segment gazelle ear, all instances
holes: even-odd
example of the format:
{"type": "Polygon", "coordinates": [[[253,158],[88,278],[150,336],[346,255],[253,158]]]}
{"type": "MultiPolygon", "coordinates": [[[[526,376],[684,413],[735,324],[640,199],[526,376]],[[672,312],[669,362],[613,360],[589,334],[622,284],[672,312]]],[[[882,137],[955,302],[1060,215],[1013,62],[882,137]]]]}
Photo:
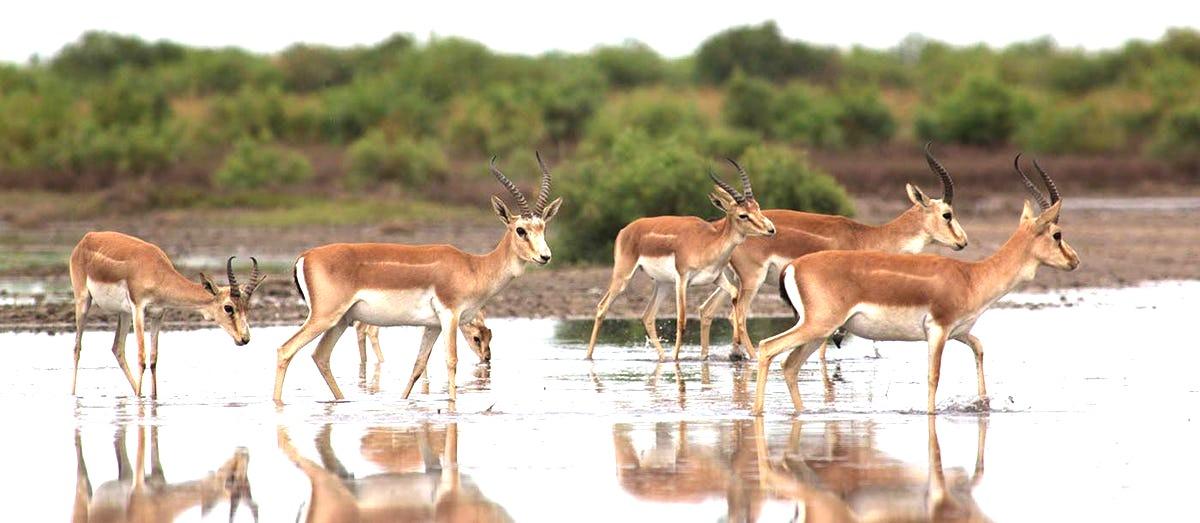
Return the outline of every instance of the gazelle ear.
{"type": "Polygon", "coordinates": [[[1031,204],[1028,200],[1024,200],[1023,211],[1022,209],[1021,220],[1024,221],[1031,221],[1037,218],[1037,214],[1033,208],[1031,204]]]}
{"type": "Polygon", "coordinates": [[[906,191],[909,198],[912,203],[924,207],[928,207],[930,200],[919,188],[909,182],[906,186],[906,191]]]}
{"type": "Polygon", "coordinates": [[[715,187],[709,195],[710,200],[714,206],[726,213],[730,212],[737,204],[733,197],[719,187],[715,187]]]}
{"type": "Polygon", "coordinates": [[[218,294],[219,287],[212,279],[202,272],[199,276],[200,276],[201,283],[205,290],[214,296],[218,294]]]}
{"type": "Polygon", "coordinates": [[[1048,226],[1049,224],[1057,222],[1060,214],[1062,201],[1060,200],[1054,203],[1051,207],[1047,209],[1037,218],[1036,225],[1039,230],[1048,226]]]}
{"type": "Polygon", "coordinates": [[[498,196],[492,195],[491,201],[494,211],[506,225],[512,221],[512,215],[504,202],[498,196]]]}
{"type": "Polygon", "coordinates": [[[542,218],[544,222],[548,222],[557,214],[562,203],[562,197],[556,199],[546,206],[546,207],[542,212],[542,218]]]}

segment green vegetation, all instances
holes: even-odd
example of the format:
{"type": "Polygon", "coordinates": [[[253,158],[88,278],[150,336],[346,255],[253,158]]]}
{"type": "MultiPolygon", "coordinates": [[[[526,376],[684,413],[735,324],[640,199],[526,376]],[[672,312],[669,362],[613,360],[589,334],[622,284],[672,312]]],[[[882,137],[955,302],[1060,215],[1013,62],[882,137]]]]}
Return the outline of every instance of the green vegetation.
{"type": "MultiPolygon", "coordinates": [[[[1174,29],[1155,42],[1133,41],[1120,48],[1096,53],[1062,48],[1047,37],[998,49],[982,46],[956,47],[912,35],[891,49],[837,49],[791,40],[771,23],[727,29],[703,42],[693,56],[669,60],[637,41],[580,54],[504,55],[462,38],[437,38],[421,42],[400,34],[372,46],[345,48],[298,44],[270,57],[233,49],[201,49],[107,33],[87,33],[52,57],[22,65],[0,65],[0,183],[11,190],[110,191],[111,197],[145,205],[201,205],[203,194],[273,194],[283,187],[297,195],[365,194],[383,187],[430,197],[473,198],[482,179],[482,166],[495,153],[518,178],[534,171],[530,150],[538,148],[582,182],[570,204],[598,223],[595,236],[580,234],[579,258],[591,257],[582,247],[610,240],[611,225],[643,213],[708,213],[707,203],[697,189],[705,167],[726,155],[760,163],[751,175],[795,181],[760,191],[765,199],[782,194],[779,205],[849,212],[831,181],[808,173],[804,149],[852,149],[887,144],[910,146],[923,139],[986,147],[1017,145],[1030,150],[1065,153],[1143,153],[1182,165],[1200,163],[1200,32],[1174,29]],[[614,210],[596,196],[655,187],[651,203],[624,202],[614,210]],[[422,191],[429,184],[467,189],[463,191],[422,191]]],[[[271,208],[271,197],[241,202],[271,208]]]]}

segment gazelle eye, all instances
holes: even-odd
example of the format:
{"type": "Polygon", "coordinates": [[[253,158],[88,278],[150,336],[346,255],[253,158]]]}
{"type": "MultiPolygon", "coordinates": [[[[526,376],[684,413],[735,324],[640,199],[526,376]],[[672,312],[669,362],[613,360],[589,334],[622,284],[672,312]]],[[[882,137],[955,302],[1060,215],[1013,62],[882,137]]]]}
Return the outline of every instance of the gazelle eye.
{"type": "Polygon", "coordinates": [[[479,343],[481,343],[481,340],[479,336],[475,336],[474,338],[473,336],[473,341],[478,344],[479,343]]]}
{"type": "Polygon", "coordinates": [[[952,218],[952,213],[948,212],[947,212],[942,215],[942,216],[945,220],[950,221],[952,218]]]}
{"type": "Polygon", "coordinates": [[[748,220],[749,216],[746,214],[740,214],[739,217],[739,219],[744,220],[748,220]]]}
{"type": "Polygon", "coordinates": [[[516,232],[518,236],[524,238],[527,234],[526,230],[522,227],[516,227],[516,232]]]}
{"type": "Polygon", "coordinates": [[[1053,238],[1057,241],[1061,241],[1062,239],[1062,235],[1061,231],[1058,231],[1053,234],[1053,238]]]}
{"type": "Polygon", "coordinates": [[[228,315],[232,316],[233,315],[235,310],[233,306],[232,306],[228,304],[224,305],[224,312],[228,315]]]}

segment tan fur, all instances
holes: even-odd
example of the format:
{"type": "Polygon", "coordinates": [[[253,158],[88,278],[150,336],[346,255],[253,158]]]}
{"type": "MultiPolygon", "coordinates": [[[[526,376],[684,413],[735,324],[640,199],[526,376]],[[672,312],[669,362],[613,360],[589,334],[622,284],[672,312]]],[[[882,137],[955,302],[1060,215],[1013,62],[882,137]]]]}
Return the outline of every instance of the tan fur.
{"type": "Polygon", "coordinates": [[[686,323],[686,290],[689,285],[715,282],[726,267],[733,249],[749,236],[775,234],[775,226],[763,214],[756,201],[751,198],[739,203],[718,186],[710,196],[714,204],[726,212],[726,217],[712,222],[689,216],[663,216],[637,219],[618,232],[614,248],[614,265],[610,284],[598,307],[586,357],[591,360],[602,322],[611,304],[624,290],[630,278],[640,268],[655,281],[654,293],[643,317],[643,323],[661,361],[665,355],[654,323],[659,302],[669,287],[675,291],[677,318],[674,358],[678,361],[686,323]]]}
{"type": "Polygon", "coordinates": [[[942,350],[947,339],[957,339],[970,346],[976,355],[979,394],[982,402],[986,400],[982,360],[982,343],[969,333],[979,315],[1018,284],[1032,279],[1040,264],[1071,271],[1079,265],[1079,258],[1067,242],[1055,240],[1053,236],[1062,231],[1057,222],[1061,201],[1035,218],[1027,201],[1019,226],[1007,242],[992,256],[977,262],[966,262],[935,255],[900,254],[863,251],[825,251],[801,257],[789,264],[794,271],[790,284],[786,267],[782,280],[785,285],[794,284],[800,295],[800,303],[793,303],[802,319],[796,326],[764,341],[758,356],[758,380],[754,414],[761,414],[768,368],[774,357],[799,346],[784,362],[784,373],[796,410],[801,412],[802,406],[795,380],[801,365],[832,331],[845,323],[854,335],[857,318],[867,310],[909,310],[922,314],[919,323],[902,325],[908,333],[879,339],[926,339],[930,351],[927,406],[930,413],[934,411],[942,350]]]}
{"type": "Polygon", "coordinates": [[[197,311],[220,326],[241,346],[250,341],[248,321],[248,286],[242,283],[242,299],[231,296],[229,286],[218,285],[202,273],[200,283],[191,281],[178,272],[168,257],[159,247],[134,237],[115,232],[90,232],[85,235],[72,251],[69,267],[75,306],[76,330],[72,391],[74,395],[83,334],[89,312],[94,305],[105,311],[118,314],[118,326],[112,349],[135,394],[140,396],[142,380],[147,364],[151,371],[152,383],[151,396],[157,396],[157,372],[158,336],[164,309],[181,309],[197,311]],[[128,303],[113,308],[95,301],[88,282],[96,286],[119,289],[128,294],[128,303]],[[129,370],[124,355],[125,338],[131,322],[137,339],[139,373],[136,380],[129,370]],[[148,363],[145,346],[145,324],[148,316],[150,320],[151,346],[148,363]]]}

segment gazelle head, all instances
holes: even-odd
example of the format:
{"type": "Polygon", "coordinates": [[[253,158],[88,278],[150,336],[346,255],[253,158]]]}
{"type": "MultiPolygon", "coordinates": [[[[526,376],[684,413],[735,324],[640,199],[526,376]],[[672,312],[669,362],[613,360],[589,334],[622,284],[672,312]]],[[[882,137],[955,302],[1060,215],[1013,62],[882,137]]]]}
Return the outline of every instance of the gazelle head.
{"type": "Polygon", "coordinates": [[[960,251],[968,245],[967,235],[958,221],[952,206],[953,194],[953,182],[948,172],[932,155],[929,149],[931,143],[926,143],[924,153],[931,170],[940,177],[943,187],[943,196],[939,198],[931,198],[913,184],[906,184],[907,196],[922,213],[924,231],[934,243],[942,244],[960,251]]]}
{"type": "Polygon", "coordinates": [[[472,349],[477,355],[482,363],[489,363],[491,356],[490,343],[492,339],[492,330],[485,325],[483,313],[481,311],[472,321],[462,324],[461,330],[468,341],[472,349]]]}
{"type": "Polygon", "coordinates": [[[1074,270],[1080,263],[1077,253],[1065,240],[1059,221],[1062,203],[1057,187],[1049,176],[1034,159],[1033,163],[1049,193],[1049,201],[1019,167],[1020,153],[1014,158],[1014,168],[1021,177],[1023,184],[1040,207],[1040,211],[1035,211],[1027,199],[1024,203],[1020,225],[1032,236],[1031,255],[1041,264],[1068,271],[1074,270]]]}
{"type": "Polygon", "coordinates": [[[520,215],[513,215],[505,203],[497,196],[493,195],[492,200],[493,209],[512,234],[508,235],[511,246],[521,260],[544,265],[551,260],[551,252],[545,240],[545,226],[558,212],[562,199],[558,198],[547,204],[551,183],[551,174],[538,153],[534,152],[543,175],[535,208],[531,209],[524,195],[496,166],[496,157],[491,157],[490,170],[499,182],[510,192],[520,208],[520,215]]]}
{"type": "Polygon", "coordinates": [[[215,322],[230,335],[239,347],[250,342],[250,331],[247,318],[251,296],[260,284],[265,280],[265,276],[259,271],[257,260],[252,257],[253,267],[249,283],[238,284],[232,268],[232,263],[235,257],[231,256],[227,261],[227,273],[228,285],[219,285],[204,273],[200,273],[201,283],[205,290],[212,295],[211,301],[198,310],[207,319],[215,322]]]}
{"type": "Polygon", "coordinates": [[[730,185],[719,178],[710,170],[708,174],[715,184],[714,190],[709,194],[710,200],[715,206],[725,212],[729,220],[738,231],[747,236],[773,236],[776,231],[774,224],[763,215],[758,203],[754,197],[749,178],[742,167],[733,160],[725,159],[736,168],[739,174],[743,188],[743,192],[739,192],[730,185]]]}

